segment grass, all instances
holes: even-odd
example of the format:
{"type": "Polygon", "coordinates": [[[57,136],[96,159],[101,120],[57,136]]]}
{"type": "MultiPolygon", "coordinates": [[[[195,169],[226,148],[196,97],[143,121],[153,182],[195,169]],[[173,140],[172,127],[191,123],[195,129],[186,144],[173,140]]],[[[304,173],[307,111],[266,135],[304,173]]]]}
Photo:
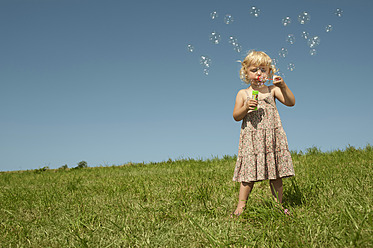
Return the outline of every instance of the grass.
{"type": "Polygon", "coordinates": [[[52,170],[47,168],[30,171],[0,173],[0,246],[5,247],[373,247],[373,147],[369,145],[359,150],[349,146],[343,151],[336,151],[324,153],[314,147],[304,152],[291,152],[297,177],[284,179],[284,206],[290,209],[292,216],[285,216],[272,201],[268,181],[256,183],[244,213],[238,218],[232,219],[228,217],[237,203],[239,184],[231,181],[235,163],[235,157],[227,156],[221,159],[216,158],[205,160],[186,159],[159,163],[139,164],[128,164],[121,166],[52,170]]]}

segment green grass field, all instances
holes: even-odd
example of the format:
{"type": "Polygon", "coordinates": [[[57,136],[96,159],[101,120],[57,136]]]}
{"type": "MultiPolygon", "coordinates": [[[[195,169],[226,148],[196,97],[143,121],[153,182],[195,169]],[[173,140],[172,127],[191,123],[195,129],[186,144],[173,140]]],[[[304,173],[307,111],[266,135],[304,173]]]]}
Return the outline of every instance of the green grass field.
{"type": "Polygon", "coordinates": [[[128,164],[120,166],[71,169],[22,171],[22,172],[0,172],[0,247],[7,247],[330,247],[373,247],[373,147],[368,145],[360,150],[350,146],[344,150],[322,153],[316,148],[307,149],[307,152],[292,152],[296,177],[284,179],[284,206],[291,211],[292,216],[285,216],[272,200],[268,181],[256,183],[244,213],[238,218],[231,219],[229,215],[234,210],[237,203],[239,184],[232,181],[236,157],[226,156],[221,159],[215,158],[206,160],[184,159],[159,163],[139,164],[128,164]]]}

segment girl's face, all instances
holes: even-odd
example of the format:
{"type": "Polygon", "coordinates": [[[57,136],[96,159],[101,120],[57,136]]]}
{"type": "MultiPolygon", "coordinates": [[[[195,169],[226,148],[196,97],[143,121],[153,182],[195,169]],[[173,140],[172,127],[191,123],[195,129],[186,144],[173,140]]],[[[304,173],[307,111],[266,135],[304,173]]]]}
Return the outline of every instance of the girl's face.
{"type": "Polygon", "coordinates": [[[252,82],[256,82],[261,81],[260,78],[268,78],[269,76],[269,67],[267,66],[249,66],[248,70],[248,74],[249,78],[252,82]]]}

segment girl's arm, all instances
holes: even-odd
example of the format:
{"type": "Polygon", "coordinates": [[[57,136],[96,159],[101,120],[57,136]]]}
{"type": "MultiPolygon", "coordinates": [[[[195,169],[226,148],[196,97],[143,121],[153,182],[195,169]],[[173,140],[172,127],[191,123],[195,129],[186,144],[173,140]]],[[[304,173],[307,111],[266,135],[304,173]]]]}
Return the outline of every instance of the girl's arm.
{"type": "Polygon", "coordinates": [[[295,98],[292,92],[291,91],[280,76],[275,76],[273,84],[275,85],[274,90],[275,97],[282,103],[287,106],[294,106],[295,104],[295,98]]]}
{"type": "Polygon", "coordinates": [[[244,91],[245,90],[240,90],[237,95],[236,98],[236,100],[233,112],[233,116],[234,120],[239,121],[241,121],[247,114],[249,109],[250,110],[254,110],[258,103],[256,100],[251,100],[253,99],[246,100],[246,95],[244,91]]]}

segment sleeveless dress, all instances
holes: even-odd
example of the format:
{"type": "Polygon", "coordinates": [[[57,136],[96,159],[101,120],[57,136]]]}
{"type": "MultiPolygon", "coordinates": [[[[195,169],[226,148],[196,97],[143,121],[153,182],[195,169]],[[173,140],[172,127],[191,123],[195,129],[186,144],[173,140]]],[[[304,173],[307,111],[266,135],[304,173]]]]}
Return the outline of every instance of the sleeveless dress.
{"type": "MultiPolygon", "coordinates": [[[[258,106],[256,111],[250,110],[243,120],[240,133],[239,146],[236,164],[234,172],[233,181],[242,182],[253,182],[271,179],[275,179],[294,176],[295,175],[293,167],[291,155],[288,146],[287,138],[281,122],[274,98],[269,88],[269,94],[266,98],[258,100],[258,106]]],[[[246,93],[250,99],[248,91],[246,93]]]]}

